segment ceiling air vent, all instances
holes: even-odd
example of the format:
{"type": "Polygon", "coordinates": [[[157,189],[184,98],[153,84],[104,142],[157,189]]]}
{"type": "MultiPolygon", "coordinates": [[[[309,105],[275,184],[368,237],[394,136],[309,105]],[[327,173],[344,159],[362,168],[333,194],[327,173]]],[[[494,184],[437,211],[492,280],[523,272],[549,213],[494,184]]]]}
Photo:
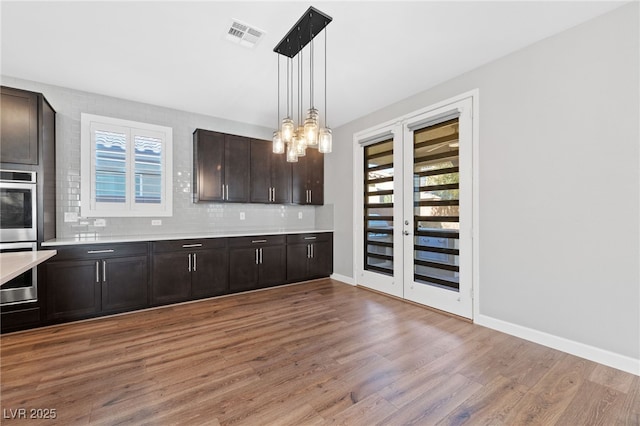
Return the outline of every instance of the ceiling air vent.
{"type": "Polygon", "coordinates": [[[265,32],[257,28],[237,20],[233,20],[229,28],[225,37],[226,39],[234,42],[246,47],[253,48],[264,36],[265,32]]]}

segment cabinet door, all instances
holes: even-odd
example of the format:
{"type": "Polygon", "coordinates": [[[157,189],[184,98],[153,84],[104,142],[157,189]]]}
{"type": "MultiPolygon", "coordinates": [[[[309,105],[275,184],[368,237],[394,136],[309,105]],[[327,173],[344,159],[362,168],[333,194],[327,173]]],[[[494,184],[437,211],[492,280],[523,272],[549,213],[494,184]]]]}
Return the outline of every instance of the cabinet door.
{"type": "Polygon", "coordinates": [[[312,257],[309,261],[309,277],[313,278],[326,277],[332,274],[332,243],[321,241],[319,242],[313,242],[312,257]]]}
{"type": "Polygon", "coordinates": [[[286,281],[286,246],[284,244],[276,246],[269,246],[261,247],[262,252],[260,265],[259,287],[266,287],[281,284],[286,281]]]}
{"type": "Polygon", "coordinates": [[[195,189],[195,193],[197,201],[222,201],[223,199],[224,169],[225,151],[225,134],[198,129],[194,134],[194,161],[196,168],[193,178],[195,189]]]}
{"type": "Polygon", "coordinates": [[[309,244],[287,244],[287,280],[291,282],[298,281],[302,281],[308,279],[308,265],[309,244]]]}
{"type": "Polygon", "coordinates": [[[235,202],[249,202],[249,187],[249,170],[250,166],[249,161],[249,139],[244,137],[229,135],[225,135],[225,150],[224,175],[226,190],[226,201],[235,202]]]}
{"type": "Polygon", "coordinates": [[[324,205],[324,155],[315,149],[307,149],[306,160],[307,158],[307,188],[310,192],[308,204],[319,205],[324,205]]]}
{"type": "Polygon", "coordinates": [[[152,280],[152,289],[151,300],[152,304],[162,304],[187,300],[189,298],[191,289],[191,273],[189,270],[189,254],[185,252],[177,253],[156,253],[153,255],[152,280]]]}
{"type": "Polygon", "coordinates": [[[52,262],[46,264],[47,300],[47,319],[68,319],[92,316],[101,310],[100,265],[99,260],[85,260],[81,261],[74,261],[52,262]]]}
{"type": "Polygon", "coordinates": [[[191,294],[193,298],[214,296],[227,293],[228,289],[228,257],[226,248],[218,248],[220,249],[201,250],[193,252],[193,264],[191,278],[191,294]]]}
{"type": "Polygon", "coordinates": [[[275,202],[279,204],[288,204],[292,202],[292,172],[291,163],[287,162],[285,154],[275,154],[271,153],[271,184],[275,192],[275,202]]]}
{"type": "Polygon", "coordinates": [[[251,139],[250,164],[250,201],[253,203],[268,203],[272,201],[270,198],[272,185],[271,180],[272,158],[272,143],[268,141],[251,139]]]}
{"type": "Polygon", "coordinates": [[[137,256],[139,257],[121,258],[115,258],[103,260],[102,269],[103,274],[102,279],[102,310],[107,311],[124,310],[147,306],[148,284],[148,261],[147,256],[137,256]]]}
{"type": "Polygon", "coordinates": [[[0,150],[0,162],[38,165],[38,94],[3,87],[1,91],[0,116],[1,145],[0,150]]]}
{"type": "Polygon", "coordinates": [[[292,173],[292,203],[297,204],[306,204],[308,199],[307,190],[307,155],[303,157],[299,157],[297,162],[291,163],[292,173]]]}
{"type": "Polygon", "coordinates": [[[258,284],[258,267],[257,248],[253,247],[233,247],[229,249],[229,288],[231,292],[249,290],[257,288],[258,284]]]}

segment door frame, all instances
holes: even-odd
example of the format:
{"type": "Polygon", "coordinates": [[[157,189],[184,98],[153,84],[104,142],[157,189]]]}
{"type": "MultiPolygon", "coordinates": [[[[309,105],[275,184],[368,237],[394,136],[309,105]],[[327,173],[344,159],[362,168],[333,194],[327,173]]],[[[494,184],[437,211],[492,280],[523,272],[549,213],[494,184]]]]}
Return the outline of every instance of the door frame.
{"type": "MultiPolygon", "coordinates": [[[[353,138],[353,218],[353,269],[354,285],[361,281],[360,272],[364,270],[363,266],[363,225],[362,221],[363,213],[362,201],[363,191],[363,150],[362,145],[376,140],[381,141],[383,137],[392,134],[397,137],[403,133],[393,133],[391,129],[402,132],[405,123],[413,120],[417,117],[467,99],[471,99],[472,109],[471,125],[472,139],[472,182],[471,186],[472,190],[472,222],[471,226],[472,250],[471,261],[472,281],[471,285],[472,297],[472,319],[479,314],[479,308],[481,293],[481,288],[479,276],[480,242],[480,219],[479,210],[480,196],[479,192],[480,182],[479,158],[480,154],[479,123],[479,90],[477,88],[443,100],[361,131],[354,133],[353,138]]],[[[402,282],[393,285],[402,288],[402,282]]],[[[398,174],[394,171],[394,178],[398,174]]],[[[401,293],[399,297],[403,297],[401,293]]]]}

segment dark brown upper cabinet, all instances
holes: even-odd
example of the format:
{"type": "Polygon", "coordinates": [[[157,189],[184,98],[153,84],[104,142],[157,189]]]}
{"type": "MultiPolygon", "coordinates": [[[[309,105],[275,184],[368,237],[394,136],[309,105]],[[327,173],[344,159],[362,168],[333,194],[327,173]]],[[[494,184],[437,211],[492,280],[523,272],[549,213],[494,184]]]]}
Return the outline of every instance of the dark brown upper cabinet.
{"type": "Polygon", "coordinates": [[[292,164],[292,200],[293,204],[324,205],[324,159],[323,154],[316,149],[308,148],[305,156],[298,158],[298,162],[292,164]]]}
{"type": "Polygon", "coordinates": [[[250,201],[253,203],[266,203],[287,204],[291,203],[291,165],[287,162],[285,154],[274,154],[272,151],[272,141],[252,139],[250,151],[250,201]]]}
{"type": "Polygon", "coordinates": [[[195,201],[235,202],[240,203],[249,202],[250,184],[250,142],[250,138],[199,129],[194,132],[194,187],[195,201]]]}
{"type": "Polygon", "coordinates": [[[0,119],[1,139],[0,162],[31,165],[38,165],[38,110],[39,98],[37,93],[3,87],[1,87],[1,110],[0,119]]]}

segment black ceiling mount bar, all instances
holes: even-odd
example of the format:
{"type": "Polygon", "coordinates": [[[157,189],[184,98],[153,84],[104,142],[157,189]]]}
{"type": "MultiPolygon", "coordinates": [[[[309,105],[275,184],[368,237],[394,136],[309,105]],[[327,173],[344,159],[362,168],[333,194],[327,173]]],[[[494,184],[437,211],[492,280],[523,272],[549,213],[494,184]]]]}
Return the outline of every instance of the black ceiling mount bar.
{"type": "Polygon", "coordinates": [[[318,34],[332,21],[332,18],[311,6],[293,26],[280,42],[274,49],[274,52],[292,58],[294,57],[318,34]]]}

